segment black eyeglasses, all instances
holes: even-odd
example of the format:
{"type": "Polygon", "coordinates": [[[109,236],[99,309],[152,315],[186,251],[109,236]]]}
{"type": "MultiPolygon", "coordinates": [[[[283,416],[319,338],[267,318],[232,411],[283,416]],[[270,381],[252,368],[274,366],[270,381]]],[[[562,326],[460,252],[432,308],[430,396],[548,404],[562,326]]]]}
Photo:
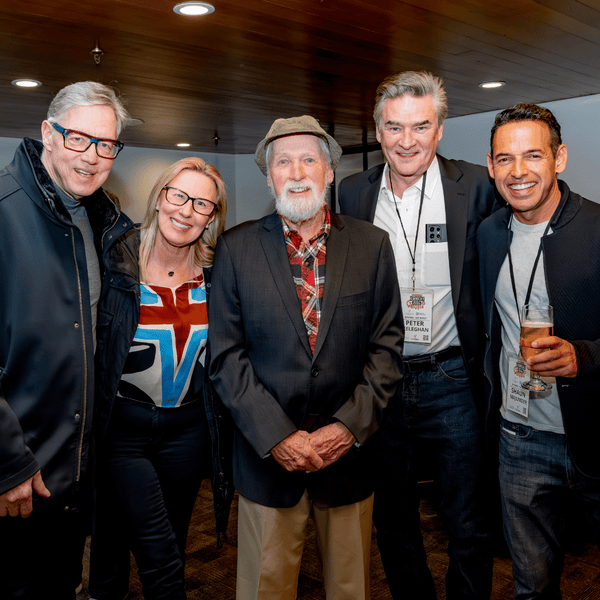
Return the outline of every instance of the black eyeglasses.
{"type": "Polygon", "coordinates": [[[121,142],[116,140],[95,138],[85,133],[64,128],[56,123],[52,123],[53,128],[62,134],[64,142],[64,147],[73,151],[82,153],[87,151],[93,143],[95,146],[97,155],[102,158],[114,160],[125,145],[121,142]]]}
{"type": "Polygon", "coordinates": [[[217,204],[204,198],[192,198],[186,193],[176,188],[170,186],[166,186],[163,188],[166,192],[165,197],[169,203],[178,206],[183,206],[190,200],[192,200],[192,204],[193,210],[199,214],[207,216],[211,215],[215,211],[217,210],[217,204]]]}

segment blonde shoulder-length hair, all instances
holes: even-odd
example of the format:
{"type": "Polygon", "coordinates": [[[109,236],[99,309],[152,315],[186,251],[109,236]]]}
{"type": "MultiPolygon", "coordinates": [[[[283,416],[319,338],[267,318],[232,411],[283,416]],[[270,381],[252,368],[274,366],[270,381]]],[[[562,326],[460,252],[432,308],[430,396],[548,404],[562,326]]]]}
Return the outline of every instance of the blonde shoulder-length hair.
{"type": "Polygon", "coordinates": [[[212,265],[213,257],[218,235],[223,231],[225,227],[227,208],[227,199],[225,185],[217,169],[198,157],[190,157],[179,160],[161,174],[158,178],[149,196],[146,213],[141,228],[140,259],[140,276],[142,281],[146,281],[148,263],[155,244],[158,230],[158,212],[156,208],[159,197],[164,187],[170,183],[178,174],[185,170],[195,171],[204,175],[214,182],[216,190],[216,205],[212,220],[205,228],[202,234],[195,243],[190,245],[188,258],[190,271],[193,272],[197,266],[208,267],[212,265]]]}

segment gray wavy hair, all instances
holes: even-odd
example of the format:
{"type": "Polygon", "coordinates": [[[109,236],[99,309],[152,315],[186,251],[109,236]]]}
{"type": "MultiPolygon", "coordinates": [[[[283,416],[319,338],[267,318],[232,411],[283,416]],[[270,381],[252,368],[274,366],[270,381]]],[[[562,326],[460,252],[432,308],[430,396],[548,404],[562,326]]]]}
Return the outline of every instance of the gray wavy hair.
{"type": "Polygon", "coordinates": [[[47,116],[47,120],[51,123],[57,123],[61,118],[71,107],[78,106],[109,105],[114,111],[117,123],[117,138],[126,125],[130,122],[131,118],[122,101],[117,95],[114,89],[106,85],[96,82],[88,81],[71,84],[61,89],[53,99],[48,109],[47,116]]]}
{"type": "Polygon", "coordinates": [[[442,79],[426,71],[405,71],[388,77],[377,87],[373,117],[377,128],[381,131],[381,122],[384,103],[388,100],[401,97],[407,94],[417,97],[432,95],[439,126],[443,123],[448,113],[447,98],[442,79]]]}

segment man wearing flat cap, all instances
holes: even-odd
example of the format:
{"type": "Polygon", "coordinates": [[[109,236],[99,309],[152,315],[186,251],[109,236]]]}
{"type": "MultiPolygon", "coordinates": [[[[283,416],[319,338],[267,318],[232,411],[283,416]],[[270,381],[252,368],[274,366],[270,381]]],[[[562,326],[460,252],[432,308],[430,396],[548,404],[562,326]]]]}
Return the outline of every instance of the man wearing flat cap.
{"type": "Polygon", "coordinates": [[[338,144],[309,116],[277,120],[256,150],[255,159],[275,197],[276,212],[260,220],[244,223],[221,235],[216,248],[211,295],[211,379],[237,425],[234,447],[234,483],[240,495],[238,543],[237,600],[295,598],[307,522],[311,512],[315,521],[327,600],[359,600],[369,598],[369,563],[373,493],[371,446],[368,442],[379,427],[383,412],[401,382],[403,327],[395,265],[388,234],[368,223],[335,214],[327,207],[326,196],[342,152],[338,144]]]}

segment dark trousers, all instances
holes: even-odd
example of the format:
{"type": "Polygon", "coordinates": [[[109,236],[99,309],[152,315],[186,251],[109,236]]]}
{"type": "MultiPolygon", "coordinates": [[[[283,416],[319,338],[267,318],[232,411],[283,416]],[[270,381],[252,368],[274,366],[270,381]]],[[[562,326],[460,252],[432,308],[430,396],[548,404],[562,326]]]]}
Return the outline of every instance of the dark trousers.
{"type": "Polygon", "coordinates": [[[401,398],[396,398],[388,410],[379,435],[378,481],[375,493],[374,518],[381,557],[392,596],[396,600],[428,600],[436,598],[435,586],[427,564],[420,528],[419,499],[412,467],[416,442],[424,443],[435,456],[435,475],[441,489],[441,514],[450,536],[448,551],[450,561],[446,581],[446,596],[448,600],[468,599],[487,600],[491,593],[493,556],[486,505],[487,492],[481,431],[462,356],[431,363],[431,368],[412,371],[410,365],[406,366],[401,398]]]}
{"type": "Polygon", "coordinates": [[[203,404],[199,401],[176,408],[163,408],[140,402],[118,398],[115,403],[105,442],[98,454],[98,474],[96,484],[96,502],[92,546],[90,581],[91,596],[99,600],[121,600],[127,592],[128,579],[129,547],[133,551],[146,600],[185,599],[184,582],[185,547],[190,518],[202,479],[210,475],[210,440],[203,404]]]}
{"type": "Polygon", "coordinates": [[[74,509],[72,505],[73,497],[63,502],[56,498],[49,500],[39,498],[34,501],[34,507],[31,516],[25,519],[18,517],[0,517],[0,599],[5,600],[40,600],[50,598],[75,599],[75,589],[78,584],[76,572],[81,570],[83,548],[82,543],[87,528],[84,520],[85,512],[80,508],[74,509]]]}

